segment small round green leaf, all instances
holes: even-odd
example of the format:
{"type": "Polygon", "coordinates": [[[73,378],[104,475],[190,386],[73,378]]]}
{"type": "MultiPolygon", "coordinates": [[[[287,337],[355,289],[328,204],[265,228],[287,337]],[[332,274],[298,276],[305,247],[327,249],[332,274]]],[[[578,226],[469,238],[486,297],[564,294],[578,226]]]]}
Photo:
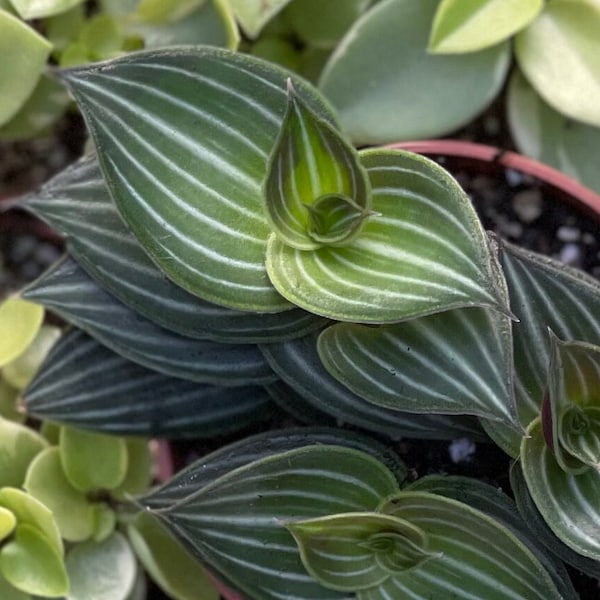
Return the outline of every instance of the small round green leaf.
{"type": "Polygon", "coordinates": [[[7,298],[0,306],[0,338],[2,342],[0,349],[0,366],[3,366],[15,359],[24,352],[34,339],[43,322],[44,314],[44,307],[38,304],[17,298],[7,298]]]}
{"type": "Polygon", "coordinates": [[[206,0],[140,0],[136,9],[135,16],[142,21],[150,23],[161,23],[179,20],[186,16],[193,11],[206,2],[206,0]]]}
{"type": "Polygon", "coordinates": [[[63,545],[59,530],[52,512],[43,504],[33,496],[17,488],[3,487],[0,491],[0,506],[4,507],[12,512],[20,524],[27,524],[41,532],[52,546],[57,554],[62,555],[64,551],[63,545]]]}
{"type": "Polygon", "coordinates": [[[509,64],[511,47],[505,42],[475,53],[453,56],[427,54],[428,37],[438,0],[384,0],[377,3],[358,20],[337,46],[321,75],[319,87],[338,111],[342,127],[356,144],[376,144],[443,135],[472,120],[500,92],[509,64]]]}
{"type": "Polygon", "coordinates": [[[156,517],[147,512],[141,512],[136,517],[133,523],[128,529],[129,538],[137,556],[152,578],[170,598],[177,600],[218,600],[219,594],[212,584],[200,562],[192,556],[156,517]]]}
{"type": "Polygon", "coordinates": [[[263,0],[229,0],[236,19],[248,37],[255,39],[262,29],[290,0],[270,0],[266,2],[263,0]]]}
{"type": "Polygon", "coordinates": [[[150,485],[152,478],[152,457],[149,446],[149,442],[145,439],[127,437],[129,438],[124,438],[127,452],[127,468],[125,476],[119,486],[111,491],[111,496],[121,498],[130,495],[142,494],[150,485]]]}
{"type": "Polygon", "coordinates": [[[520,67],[529,81],[546,102],[560,112],[574,119],[593,125],[600,126],[600,22],[600,5],[594,0],[555,0],[546,3],[544,10],[532,24],[517,35],[515,42],[515,52],[520,67]]]}
{"type": "Polygon", "coordinates": [[[116,531],[110,537],[99,543],[91,541],[76,545],[68,554],[65,562],[70,582],[70,590],[65,600],[126,600],[132,590],[135,583],[137,572],[137,565],[132,549],[125,537],[116,531]]]}
{"type": "Polygon", "coordinates": [[[94,503],[92,509],[93,507],[94,530],[92,536],[92,540],[95,542],[102,542],[112,534],[115,529],[117,520],[115,512],[108,506],[102,503],[94,503]]]}
{"type": "Polygon", "coordinates": [[[13,512],[4,507],[0,504],[0,543],[8,536],[12,533],[17,524],[17,520],[13,512]]]}
{"type": "Polygon", "coordinates": [[[0,417],[14,422],[21,423],[25,420],[25,413],[18,408],[19,395],[19,391],[0,377],[0,417]]]}
{"type": "Polygon", "coordinates": [[[94,526],[93,506],[89,503],[85,494],[72,486],[66,477],[62,468],[59,448],[53,447],[42,451],[31,464],[25,480],[24,489],[48,507],[54,515],[62,537],[66,540],[75,542],[85,540],[92,535],[94,526]]]}
{"type": "Polygon", "coordinates": [[[61,330],[57,327],[49,325],[43,325],[28,348],[14,360],[4,366],[2,373],[8,383],[18,389],[24,389],[31,381],[49,352],[61,335],[61,330]]]}
{"type": "Polygon", "coordinates": [[[0,125],[7,123],[19,110],[33,91],[44,68],[51,49],[51,44],[40,35],[32,28],[6,11],[0,9],[0,55],[2,59],[0,63],[0,125]]]}
{"type": "Polygon", "coordinates": [[[118,487],[124,480],[127,470],[128,459],[126,443],[123,438],[88,431],[66,426],[61,429],[59,448],[62,466],[66,477],[75,488],[84,492],[101,489],[111,490],[118,487]]]}
{"type": "Polygon", "coordinates": [[[0,487],[7,486],[19,486],[23,483],[29,465],[36,455],[48,446],[45,439],[29,427],[0,418],[0,487]]]}
{"type": "Polygon", "coordinates": [[[62,13],[83,2],[83,0],[10,0],[22,19],[27,20],[42,18],[62,13]]]}
{"type": "Polygon", "coordinates": [[[16,528],[13,539],[4,545],[0,550],[0,571],[6,580],[19,589],[25,592],[46,597],[63,597],[69,589],[69,580],[61,557],[55,551],[44,535],[37,529],[27,524],[19,524],[16,528]]]}
{"type": "Polygon", "coordinates": [[[529,24],[545,6],[543,0],[442,0],[436,12],[429,42],[429,51],[438,54],[473,52],[486,48],[505,40],[529,24]]]}
{"type": "Polygon", "coordinates": [[[16,588],[5,579],[0,572],[0,597],[3,600],[33,600],[31,595],[16,588]]]}

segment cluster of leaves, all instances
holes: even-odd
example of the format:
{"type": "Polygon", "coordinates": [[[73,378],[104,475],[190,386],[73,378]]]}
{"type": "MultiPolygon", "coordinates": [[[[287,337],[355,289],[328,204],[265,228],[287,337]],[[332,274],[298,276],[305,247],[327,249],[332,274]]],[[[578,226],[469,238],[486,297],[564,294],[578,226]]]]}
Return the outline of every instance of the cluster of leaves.
{"type": "MultiPolygon", "coordinates": [[[[593,499],[597,493],[600,284],[588,277],[487,235],[458,182],[435,163],[408,152],[374,149],[357,152],[341,134],[329,105],[311,85],[262,60],[209,47],[189,47],[133,54],[104,65],[70,69],[60,74],[84,114],[97,149],[21,202],[64,234],[69,255],[21,293],[24,299],[45,305],[75,326],[56,345],[23,396],[30,415],[122,435],[207,436],[236,430],[269,414],[274,402],[306,422],[343,421],[392,440],[402,436],[449,439],[460,432],[483,436],[475,418],[500,446],[520,461],[512,475],[520,512],[541,528],[550,551],[592,574],[600,555],[599,512],[593,499]]],[[[446,592],[490,598],[573,598],[569,580],[503,497],[505,516],[490,508],[496,493],[475,483],[432,481],[400,489],[404,468],[387,449],[367,439],[335,430],[275,433],[220,450],[139,501],[151,511],[136,518],[167,526],[205,565],[252,598],[332,598],[351,593],[362,600],[446,592]],[[465,583],[463,591],[454,585],[457,569],[465,583]]]]}
{"type": "Polygon", "coordinates": [[[3,599],[29,600],[33,597],[83,599],[91,597],[109,600],[139,600],[146,597],[146,585],[142,565],[167,593],[177,600],[192,598],[197,585],[204,586],[203,599],[215,600],[218,596],[203,570],[155,518],[140,512],[128,499],[147,490],[151,481],[151,459],[147,441],[143,438],[110,436],[45,421],[38,432],[24,422],[25,414],[17,405],[18,398],[61,333],[57,327],[42,325],[44,310],[40,305],[12,297],[0,305],[0,329],[3,341],[0,358],[2,368],[0,432],[0,592],[3,599]]]}

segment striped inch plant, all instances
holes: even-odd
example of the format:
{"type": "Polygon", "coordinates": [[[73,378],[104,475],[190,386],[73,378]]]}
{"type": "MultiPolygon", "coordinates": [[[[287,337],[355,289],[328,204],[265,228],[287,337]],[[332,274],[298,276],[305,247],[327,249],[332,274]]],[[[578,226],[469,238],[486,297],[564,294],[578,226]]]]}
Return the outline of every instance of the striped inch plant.
{"type": "Polygon", "coordinates": [[[46,306],[71,324],[23,396],[31,416],[116,434],[206,437],[236,431],[271,414],[274,402],[305,422],[333,425],[269,431],[224,447],[187,468],[157,490],[135,501],[142,519],[159,520],[214,574],[250,599],[381,599],[412,598],[526,599],[577,598],[560,558],[595,576],[600,573],[600,474],[600,296],[600,285],[589,277],[486,235],[464,191],[444,169],[415,153],[382,149],[355,150],[341,135],[329,105],[306,82],[265,62],[219,49],[181,48],[137,54],[60,73],[84,115],[97,150],[21,201],[64,235],[69,255],[21,293],[23,298],[46,306]],[[393,442],[404,436],[445,440],[461,435],[483,438],[477,419],[492,439],[517,460],[511,474],[517,503],[492,486],[464,478],[432,476],[406,484],[406,468],[393,451],[393,442]],[[370,432],[386,443],[344,428],[343,423],[370,432]]]}

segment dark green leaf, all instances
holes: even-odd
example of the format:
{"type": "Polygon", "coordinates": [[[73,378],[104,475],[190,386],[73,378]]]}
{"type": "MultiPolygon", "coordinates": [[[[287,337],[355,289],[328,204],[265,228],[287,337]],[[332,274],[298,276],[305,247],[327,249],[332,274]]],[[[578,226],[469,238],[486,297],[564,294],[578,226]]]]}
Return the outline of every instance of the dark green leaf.
{"type": "MultiPolygon", "coordinates": [[[[184,47],[175,49],[136,53],[104,65],[65,71],[63,75],[82,110],[98,148],[101,167],[119,211],[149,255],[174,282],[206,300],[236,309],[275,312],[292,308],[270,285],[264,266],[265,244],[270,231],[265,214],[262,184],[266,176],[267,160],[286,108],[285,87],[287,72],[249,56],[207,47],[184,47]]],[[[314,90],[302,81],[294,81],[298,95],[322,117],[332,121],[331,114],[314,90]]]]}
{"type": "Polygon", "coordinates": [[[24,400],[29,414],[45,419],[120,435],[136,435],[150,437],[187,437],[204,438],[236,431],[254,422],[268,417],[272,411],[267,392],[260,386],[225,387],[208,385],[166,376],[138,365],[114,353],[79,330],[72,330],[61,339],[24,395],[24,400]]]}
{"type": "Polygon", "coordinates": [[[148,257],[120,217],[111,199],[96,158],[92,156],[78,161],[45,184],[40,190],[23,198],[20,206],[33,211],[66,237],[70,253],[85,270],[108,291],[129,307],[159,325],[188,337],[229,342],[267,342],[301,335],[319,327],[324,320],[298,309],[294,309],[274,314],[259,314],[230,309],[206,302],[190,294],[167,279],[148,257]]]}
{"type": "Polygon", "coordinates": [[[272,382],[274,377],[257,347],[252,345],[235,345],[188,338],[160,327],[145,319],[127,307],[101,288],[71,259],[66,259],[56,265],[23,292],[23,297],[38,301],[79,327],[122,356],[149,368],[171,376],[210,384],[238,385],[272,382]]]}
{"type": "MultiPolygon", "coordinates": [[[[403,437],[412,437],[424,439],[452,439],[462,436],[467,436],[481,440],[485,439],[475,420],[468,417],[430,414],[414,414],[398,411],[369,402],[349,390],[326,371],[317,352],[317,336],[311,335],[300,339],[277,344],[262,345],[261,349],[274,371],[300,396],[299,401],[306,403],[333,417],[340,424],[350,424],[385,436],[393,440],[397,440],[403,437]]],[[[288,403],[293,404],[293,396],[288,403]]]]}

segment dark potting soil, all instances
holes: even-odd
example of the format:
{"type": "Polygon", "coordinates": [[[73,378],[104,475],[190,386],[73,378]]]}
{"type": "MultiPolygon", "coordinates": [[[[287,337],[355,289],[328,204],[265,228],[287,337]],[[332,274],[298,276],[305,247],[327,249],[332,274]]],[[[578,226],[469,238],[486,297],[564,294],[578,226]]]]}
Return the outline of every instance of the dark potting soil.
{"type": "MultiPolygon", "coordinates": [[[[509,241],[583,269],[594,276],[600,278],[600,225],[561,202],[533,178],[505,169],[499,177],[459,169],[451,171],[472,199],[486,229],[492,230],[509,241]]],[[[476,443],[468,439],[440,442],[406,439],[396,445],[396,449],[409,468],[409,478],[414,479],[430,474],[448,474],[474,477],[499,487],[510,495],[508,476],[510,460],[495,444],[476,443]]],[[[51,137],[18,144],[0,143],[0,195],[33,189],[76,158],[83,150],[84,139],[81,119],[76,115],[67,115],[51,137]]],[[[0,272],[0,298],[35,278],[57,258],[62,250],[57,242],[40,223],[20,212],[13,211],[5,215],[0,214],[0,255],[4,264],[0,272]]],[[[199,442],[182,442],[174,444],[180,467],[224,444],[261,430],[297,425],[289,416],[276,412],[272,419],[247,431],[222,439],[199,442]]],[[[461,133],[460,137],[507,148],[511,146],[497,105],[461,133]]],[[[582,600],[596,600],[600,595],[598,582],[571,569],[571,575],[582,600]]],[[[148,597],[154,600],[168,598],[151,584],[148,597]]],[[[443,159],[439,162],[444,166],[450,167],[443,159]]]]}

